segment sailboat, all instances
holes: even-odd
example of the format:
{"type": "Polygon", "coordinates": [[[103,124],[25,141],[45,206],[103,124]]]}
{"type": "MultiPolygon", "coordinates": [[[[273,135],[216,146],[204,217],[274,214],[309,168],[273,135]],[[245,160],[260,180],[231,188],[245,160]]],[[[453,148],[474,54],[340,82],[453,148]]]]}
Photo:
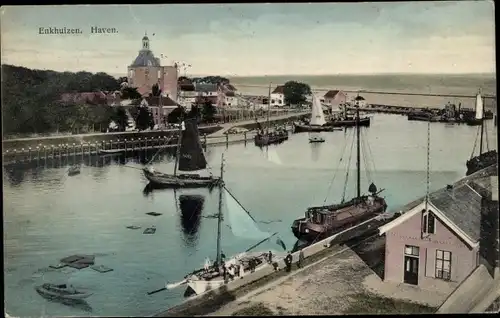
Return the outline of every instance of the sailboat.
{"type": "Polygon", "coordinates": [[[470,159],[466,163],[467,169],[466,176],[492,165],[496,164],[498,161],[498,155],[497,150],[489,150],[487,135],[485,131],[486,122],[484,119],[484,107],[483,100],[479,91],[476,97],[476,109],[474,121],[480,123],[480,127],[478,129],[478,134],[480,135],[479,152],[478,156],[474,156],[475,149],[476,147],[477,137],[476,137],[470,159]],[[486,144],[488,151],[483,153],[483,139],[484,135],[486,138],[486,144]]]}
{"type": "Polygon", "coordinates": [[[319,98],[317,96],[313,95],[312,107],[311,112],[311,116],[309,124],[294,123],[294,133],[305,132],[315,132],[328,131],[339,130],[329,126],[325,125],[326,121],[324,114],[322,105],[319,98]]]}
{"type": "Polygon", "coordinates": [[[267,119],[266,131],[263,129],[260,123],[256,120],[258,126],[258,130],[257,134],[254,138],[255,145],[260,146],[258,147],[266,146],[270,144],[279,143],[284,141],[288,139],[288,132],[284,129],[278,129],[271,132],[269,131],[270,121],[271,93],[271,83],[269,86],[268,102],[267,119]]]}
{"type": "Polygon", "coordinates": [[[294,234],[299,240],[311,243],[325,238],[342,231],[355,226],[386,211],[387,205],[384,198],[378,196],[383,190],[378,191],[374,183],[371,183],[368,190],[369,195],[361,195],[360,148],[360,136],[359,113],[359,107],[356,107],[356,150],[357,192],[357,196],[348,201],[335,204],[313,207],[309,207],[305,213],[305,217],[294,221],[291,228],[294,234]]]}
{"type": "MultiPolygon", "coordinates": [[[[216,256],[213,265],[208,258],[203,268],[194,271],[186,276],[182,281],[165,285],[165,289],[171,289],[187,285],[185,296],[195,294],[199,295],[205,292],[214,290],[226,284],[232,279],[241,278],[254,271],[258,271],[272,265],[268,263],[268,253],[256,252],[252,252],[256,247],[274,237],[277,233],[272,234],[263,231],[259,229],[255,220],[250,214],[237,200],[233,195],[225,186],[223,182],[224,159],[222,154],[221,173],[219,187],[220,187],[219,198],[219,210],[217,216],[216,256]],[[257,241],[257,243],[248,248],[245,252],[236,255],[225,260],[221,249],[222,231],[222,225],[224,218],[222,211],[222,203],[225,198],[226,206],[230,227],[233,234],[238,237],[257,241]]],[[[287,248],[279,238],[276,243],[281,245],[283,249],[287,248]]],[[[272,255],[278,255],[275,251],[272,255]]]]}
{"type": "Polygon", "coordinates": [[[176,188],[181,187],[185,188],[212,187],[216,186],[220,181],[219,177],[211,176],[202,176],[198,174],[184,174],[178,173],[178,171],[189,172],[207,169],[207,162],[201,144],[196,123],[196,119],[191,118],[183,121],[179,128],[179,134],[174,170],[173,174],[168,174],[157,171],[151,166],[144,167],[143,170],[145,176],[149,181],[152,187],[163,188],[176,188]]]}
{"type": "MultiPolygon", "coordinates": [[[[348,105],[344,103],[343,107],[343,111],[341,115],[332,119],[332,120],[326,124],[333,127],[353,127],[357,125],[362,126],[366,126],[366,127],[370,126],[370,117],[354,118],[348,114],[348,105]]],[[[359,110],[360,102],[364,100],[364,98],[358,95],[354,100],[354,107],[359,110]]]]}

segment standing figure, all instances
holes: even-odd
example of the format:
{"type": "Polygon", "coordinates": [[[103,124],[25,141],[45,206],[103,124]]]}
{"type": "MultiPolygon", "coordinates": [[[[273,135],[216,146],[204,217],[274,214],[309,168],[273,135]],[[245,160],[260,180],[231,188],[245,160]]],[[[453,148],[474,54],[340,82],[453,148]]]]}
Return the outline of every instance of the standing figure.
{"type": "Polygon", "coordinates": [[[284,260],[286,267],[286,271],[289,272],[291,271],[291,267],[293,259],[292,255],[291,254],[289,250],[288,253],[284,260]]]}
{"type": "Polygon", "coordinates": [[[299,258],[297,264],[298,268],[301,268],[303,266],[304,258],[305,258],[304,255],[302,248],[299,253],[299,258]]]}

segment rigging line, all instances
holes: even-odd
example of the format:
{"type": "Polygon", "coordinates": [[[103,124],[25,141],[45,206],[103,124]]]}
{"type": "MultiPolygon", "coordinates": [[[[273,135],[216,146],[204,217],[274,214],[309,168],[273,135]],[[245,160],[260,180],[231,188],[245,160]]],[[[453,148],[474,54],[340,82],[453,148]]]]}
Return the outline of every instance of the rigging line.
{"type": "Polygon", "coordinates": [[[373,180],[372,181],[371,176],[367,162],[367,154],[365,150],[365,146],[366,146],[363,142],[361,143],[362,147],[362,158],[364,165],[365,170],[365,174],[367,178],[368,183],[371,183],[373,180]]]}
{"type": "MultiPolygon", "coordinates": [[[[162,150],[163,150],[162,146],[160,146],[160,147],[156,153],[154,155],[149,161],[147,164],[150,164],[156,157],[160,152],[162,150]]],[[[171,136],[165,141],[164,146],[169,144],[168,143],[172,140],[171,139],[174,137],[172,136],[171,136]]]]}
{"type": "Polygon", "coordinates": [[[343,157],[345,150],[347,146],[347,141],[349,138],[349,133],[352,131],[349,131],[347,136],[344,140],[344,145],[342,150],[340,154],[340,158],[334,171],[334,173],[329,185],[323,204],[325,204],[328,198],[328,196],[329,194],[334,181],[337,173],[342,162],[343,157]]]}
{"type": "Polygon", "coordinates": [[[250,247],[245,250],[245,252],[248,252],[257,247],[263,243],[269,240],[273,237],[279,233],[280,232],[275,232],[275,233],[265,239],[264,239],[250,247]]]}
{"type": "MultiPolygon", "coordinates": [[[[368,151],[372,164],[373,168],[373,172],[376,173],[377,170],[376,169],[374,157],[372,152],[371,149],[370,143],[366,140],[369,140],[366,138],[364,138],[366,141],[368,149],[368,151]]],[[[365,137],[366,137],[366,131],[365,133],[365,137]]]]}
{"type": "Polygon", "coordinates": [[[341,202],[343,203],[345,199],[345,195],[347,187],[349,174],[349,170],[351,162],[352,154],[355,139],[353,135],[353,140],[351,144],[351,146],[348,163],[347,164],[347,171],[344,186],[342,198],[342,200],[341,202]]]}
{"type": "Polygon", "coordinates": [[[475,139],[473,146],[473,147],[470,158],[471,159],[473,158],[477,144],[477,142],[480,132],[480,128],[478,128],[475,139]]]}
{"type": "Polygon", "coordinates": [[[484,132],[485,136],[486,146],[487,151],[491,150],[489,148],[488,132],[487,134],[486,120],[485,122],[483,118],[484,132]]]}

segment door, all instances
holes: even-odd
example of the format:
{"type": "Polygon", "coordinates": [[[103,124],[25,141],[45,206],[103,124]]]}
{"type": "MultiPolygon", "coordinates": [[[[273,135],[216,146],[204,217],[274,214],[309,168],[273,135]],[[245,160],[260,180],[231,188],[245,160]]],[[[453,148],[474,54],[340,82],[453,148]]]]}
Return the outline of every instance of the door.
{"type": "Polygon", "coordinates": [[[419,258],[415,257],[405,256],[404,281],[404,283],[415,285],[418,285],[418,268],[419,258]]]}

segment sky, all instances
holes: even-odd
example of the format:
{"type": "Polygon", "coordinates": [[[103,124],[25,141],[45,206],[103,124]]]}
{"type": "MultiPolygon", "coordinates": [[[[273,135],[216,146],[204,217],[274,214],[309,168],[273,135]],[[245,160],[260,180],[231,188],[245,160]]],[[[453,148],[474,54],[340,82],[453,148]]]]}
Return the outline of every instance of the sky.
{"type": "Polygon", "coordinates": [[[188,74],[234,76],[357,74],[404,73],[495,73],[494,5],[492,1],[409,2],[264,4],[193,4],[45,6],[1,6],[1,36],[2,64],[11,64],[37,69],[50,69],[58,71],[74,71],[105,72],[113,75],[126,74],[128,65],[132,63],[142,46],[141,40],[146,31],[150,39],[150,47],[157,58],[163,55],[162,65],[170,65],[175,61],[192,65],[187,70],[188,74]],[[39,27],[80,28],[84,34],[72,35],[39,35],[39,27]],[[114,34],[90,34],[91,26],[114,28],[119,32],[114,34]]]}

